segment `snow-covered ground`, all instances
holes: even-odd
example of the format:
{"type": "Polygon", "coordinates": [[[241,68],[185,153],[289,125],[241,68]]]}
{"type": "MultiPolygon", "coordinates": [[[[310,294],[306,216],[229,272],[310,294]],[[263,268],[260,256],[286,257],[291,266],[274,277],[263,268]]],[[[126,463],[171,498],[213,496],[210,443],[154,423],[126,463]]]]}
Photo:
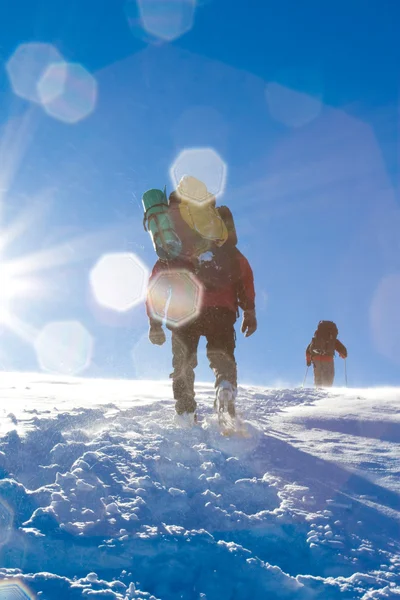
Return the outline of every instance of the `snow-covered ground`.
{"type": "Polygon", "coordinates": [[[115,599],[143,598],[171,599],[361,599],[400,598],[400,389],[342,390],[323,391],[241,388],[238,407],[246,423],[247,437],[223,437],[212,414],[213,392],[211,385],[197,385],[201,424],[189,430],[176,428],[169,382],[68,380],[40,375],[1,374],[0,385],[0,599],[17,600],[34,597],[42,600],[90,598],[115,599]]]}

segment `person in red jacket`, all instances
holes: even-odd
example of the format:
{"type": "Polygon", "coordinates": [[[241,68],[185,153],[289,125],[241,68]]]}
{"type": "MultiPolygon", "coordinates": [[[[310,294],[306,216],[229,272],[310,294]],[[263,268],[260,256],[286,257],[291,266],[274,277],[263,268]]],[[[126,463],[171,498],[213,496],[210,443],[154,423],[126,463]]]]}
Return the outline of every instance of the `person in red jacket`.
{"type": "Polygon", "coordinates": [[[337,339],[338,329],[335,323],[331,321],[320,321],[312,339],[306,350],[306,361],[308,368],[313,363],[314,375],[314,383],[315,387],[332,387],[335,373],[334,364],[334,356],[336,351],[342,359],[347,359],[347,348],[337,339]]]}
{"type": "Polygon", "coordinates": [[[243,315],[241,330],[246,337],[251,336],[257,329],[253,272],[245,256],[234,246],[226,245],[204,254],[197,263],[175,260],[169,261],[157,260],[150,277],[146,307],[150,325],[149,336],[151,343],[158,345],[164,344],[166,337],[162,326],[164,321],[172,333],[173,372],[171,376],[173,381],[173,391],[177,415],[189,414],[189,419],[195,418],[196,405],[194,387],[195,374],[194,370],[197,365],[197,351],[200,337],[204,336],[207,341],[207,356],[215,377],[216,397],[227,409],[231,416],[235,416],[235,401],[237,386],[237,367],[234,354],[236,337],[234,325],[238,316],[238,308],[242,309],[243,315]],[[186,296],[195,294],[193,289],[198,285],[199,291],[196,308],[191,317],[179,319],[180,306],[192,301],[185,296],[185,286],[179,291],[174,291],[174,283],[166,290],[162,282],[174,282],[174,278],[178,280],[186,279],[186,296]]]}

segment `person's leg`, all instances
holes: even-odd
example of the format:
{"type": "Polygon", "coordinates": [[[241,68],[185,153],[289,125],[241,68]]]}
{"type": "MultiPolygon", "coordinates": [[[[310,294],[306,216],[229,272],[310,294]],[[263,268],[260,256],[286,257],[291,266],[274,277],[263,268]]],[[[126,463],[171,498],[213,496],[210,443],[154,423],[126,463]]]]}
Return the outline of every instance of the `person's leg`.
{"type": "Polygon", "coordinates": [[[207,315],[205,335],[207,339],[206,351],[210,366],[214,373],[216,379],[215,384],[216,388],[223,381],[229,381],[236,389],[237,385],[237,368],[234,353],[236,342],[234,325],[236,318],[235,314],[228,310],[219,310],[216,309],[207,315]]]}
{"type": "Polygon", "coordinates": [[[235,346],[235,334],[234,325],[236,317],[233,312],[215,310],[209,313],[207,321],[205,334],[207,339],[207,355],[211,369],[213,370],[215,377],[215,387],[223,402],[228,404],[228,410],[233,417],[235,413],[234,401],[236,395],[237,381],[237,367],[234,354],[235,346]]]}
{"type": "Polygon", "coordinates": [[[323,363],[323,367],[322,382],[323,387],[332,387],[334,379],[334,361],[332,360],[333,361],[328,361],[323,363]]]}
{"type": "Polygon", "coordinates": [[[172,342],[173,364],[174,371],[171,375],[173,382],[173,394],[176,402],[175,406],[177,414],[183,414],[184,412],[193,413],[196,408],[194,385],[195,376],[194,370],[197,365],[197,350],[200,337],[194,324],[189,324],[191,325],[178,328],[172,330],[172,342]]]}
{"type": "Polygon", "coordinates": [[[314,363],[313,361],[314,381],[314,386],[317,387],[322,387],[323,385],[323,380],[322,365],[321,361],[315,361],[314,363]]]}

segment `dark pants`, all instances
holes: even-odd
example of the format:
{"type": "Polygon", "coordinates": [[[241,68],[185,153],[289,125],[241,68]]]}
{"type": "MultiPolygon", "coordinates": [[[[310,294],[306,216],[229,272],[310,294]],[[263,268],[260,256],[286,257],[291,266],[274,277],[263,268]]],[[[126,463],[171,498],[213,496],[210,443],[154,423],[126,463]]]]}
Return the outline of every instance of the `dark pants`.
{"type": "Polygon", "coordinates": [[[330,387],[333,385],[334,377],[334,360],[330,361],[316,361],[313,363],[314,371],[314,381],[315,387],[330,387]]]}
{"type": "Polygon", "coordinates": [[[205,336],[207,340],[206,350],[210,366],[216,377],[215,386],[225,379],[237,387],[237,368],[234,355],[235,343],[235,335],[234,324],[236,320],[236,314],[227,309],[213,308],[207,310],[193,321],[186,325],[172,330],[173,372],[171,376],[173,380],[173,392],[176,403],[176,410],[179,415],[185,412],[194,412],[196,406],[194,388],[195,375],[194,370],[197,365],[197,351],[200,337],[205,336]]]}

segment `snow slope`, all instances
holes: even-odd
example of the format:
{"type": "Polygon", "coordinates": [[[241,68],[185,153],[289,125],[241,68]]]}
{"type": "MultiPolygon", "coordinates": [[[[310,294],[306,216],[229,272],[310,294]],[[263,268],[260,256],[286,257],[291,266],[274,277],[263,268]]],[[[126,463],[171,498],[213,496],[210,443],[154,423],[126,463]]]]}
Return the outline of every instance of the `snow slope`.
{"type": "Polygon", "coordinates": [[[241,388],[238,407],[246,421],[247,438],[221,436],[212,412],[213,390],[209,384],[197,385],[201,425],[189,430],[176,428],[169,382],[67,380],[38,375],[1,374],[0,385],[0,599],[127,599],[131,598],[184,599],[372,599],[400,598],[400,450],[400,389],[336,390],[329,391],[241,388]]]}

